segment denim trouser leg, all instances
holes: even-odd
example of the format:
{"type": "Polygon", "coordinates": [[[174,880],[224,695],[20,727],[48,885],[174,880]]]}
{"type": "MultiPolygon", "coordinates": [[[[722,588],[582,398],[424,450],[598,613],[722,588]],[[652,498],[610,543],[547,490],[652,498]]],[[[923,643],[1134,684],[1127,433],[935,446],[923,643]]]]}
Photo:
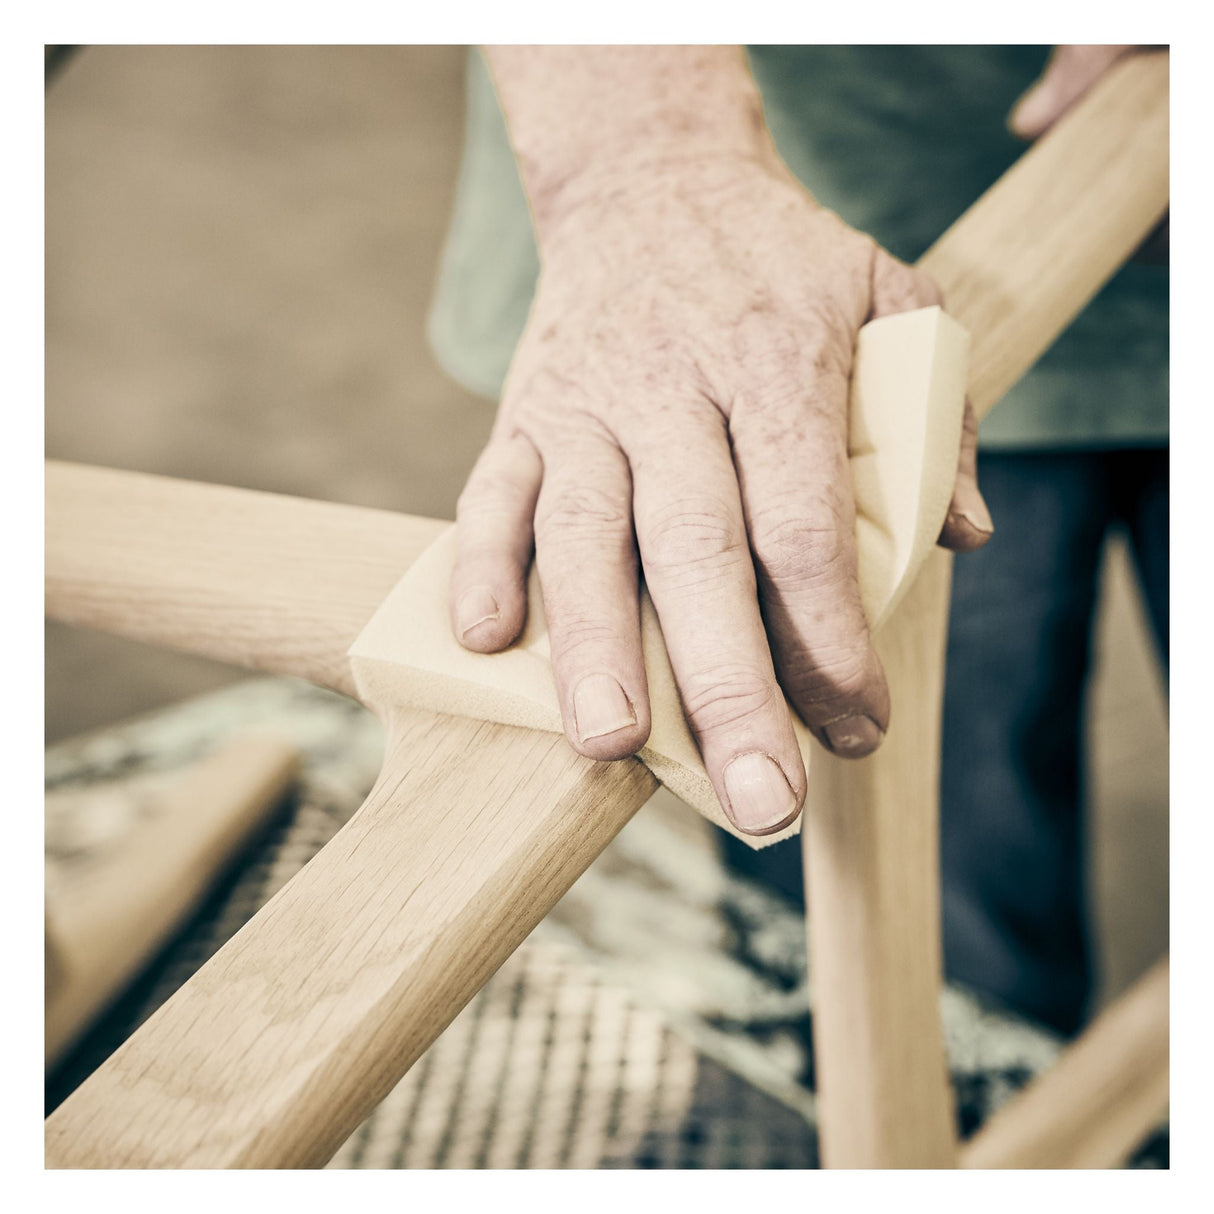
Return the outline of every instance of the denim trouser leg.
{"type": "MultiPolygon", "coordinates": [[[[956,559],[947,661],[941,785],[941,847],[944,955],[946,974],[1009,1006],[1069,1033],[1080,1025],[1091,987],[1083,826],[1082,721],[1097,577],[1104,537],[1112,523],[1126,524],[1147,604],[1165,662],[1167,643],[1168,510],[1167,451],[982,454],[979,480],[995,520],[996,534],[983,550],[956,559]]],[[[734,870],[801,902],[800,844],[794,840],[757,852],[725,836],[726,863],[734,870]]]]}
{"type": "Polygon", "coordinates": [[[956,561],[947,659],[941,779],[941,849],[945,966],[949,975],[1066,1032],[1079,1025],[1092,981],[1086,929],[1082,825],[1082,713],[1098,566],[1110,508],[1100,457],[1086,454],[986,455],[980,461],[979,480],[995,521],[995,535],[984,549],[956,561]]]}

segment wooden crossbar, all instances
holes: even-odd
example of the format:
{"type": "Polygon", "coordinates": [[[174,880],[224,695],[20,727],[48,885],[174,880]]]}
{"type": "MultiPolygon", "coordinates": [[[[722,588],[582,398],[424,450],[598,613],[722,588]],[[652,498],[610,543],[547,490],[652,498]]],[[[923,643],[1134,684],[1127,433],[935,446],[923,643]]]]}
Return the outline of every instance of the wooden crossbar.
{"type": "MultiPolygon", "coordinates": [[[[321,1165],[649,796],[655,781],[636,760],[597,765],[574,754],[559,736],[394,709],[381,778],[361,809],[326,848],[47,1120],[47,1163],[57,1167],[276,1167],[321,1165]]],[[[805,828],[821,1131],[825,1162],[833,1166],[948,1166],[958,1160],[936,1000],[940,981],[937,822],[940,699],[950,560],[938,553],[877,640],[894,696],[894,725],[877,755],[852,765],[815,754],[805,828]]],[[[47,613],[57,618],[265,670],[303,676],[352,695],[345,649],[440,524],[393,514],[69,465],[47,465],[47,613]]],[[[972,397],[981,413],[1027,368],[1163,215],[1167,202],[1167,56],[1143,54],[1120,65],[946,234],[921,262],[940,280],[950,309],[973,333],[972,397]]]]}
{"type": "Polygon", "coordinates": [[[1166,958],[1156,964],[1102,1013],[1046,1074],[996,1112],[962,1151],[961,1165],[968,1168],[1104,1168],[1122,1162],[1167,1109],[1169,1096],[1169,963],[1166,958]]]}

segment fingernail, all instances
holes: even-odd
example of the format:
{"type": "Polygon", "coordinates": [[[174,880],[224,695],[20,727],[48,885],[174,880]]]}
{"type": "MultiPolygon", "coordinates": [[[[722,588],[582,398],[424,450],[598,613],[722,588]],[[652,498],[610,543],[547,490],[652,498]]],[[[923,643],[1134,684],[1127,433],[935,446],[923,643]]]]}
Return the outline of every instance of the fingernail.
{"type": "Polygon", "coordinates": [[[964,509],[954,511],[954,516],[963,520],[973,529],[987,535],[993,534],[994,528],[992,518],[984,501],[980,496],[976,496],[972,504],[964,509]]]}
{"type": "Polygon", "coordinates": [[[843,757],[861,757],[875,750],[884,736],[883,732],[870,717],[857,715],[825,725],[823,729],[832,752],[843,757]]]}
{"type": "Polygon", "coordinates": [[[487,586],[480,585],[469,588],[462,594],[456,605],[456,618],[461,637],[466,637],[470,631],[482,623],[500,618],[500,608],[495,598],[487,586]]]}
{"type": "Polygon", "coordinates": [[[766,833],[783,824],[794,815],[798,807],[797,798],[779,766],[767,755],[756,751],[735,757],[724,769],[723,778],[728,801],[725,809],[735,826],[748,833],[766,833]]]}
{"type": "Polygon", "coordinates": [[[574,705],[575,723],[579,739],[583,742],[610,734],[637,723],[635,713],[620,685],[612,676],[604,673],[586,675],[578,684],[574,692],[574,705]]]}

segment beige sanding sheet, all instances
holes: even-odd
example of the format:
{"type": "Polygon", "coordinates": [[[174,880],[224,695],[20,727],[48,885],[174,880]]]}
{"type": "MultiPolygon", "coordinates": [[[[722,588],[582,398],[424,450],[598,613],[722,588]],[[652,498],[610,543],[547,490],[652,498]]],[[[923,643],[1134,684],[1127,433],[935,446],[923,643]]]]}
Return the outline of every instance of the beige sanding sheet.
{"type": "MultiPolygon", "coordinates": [[[[964,406],[969,337],[959,325],[935,306],[872,321],[860,331],[851,385],[850,451],[856,501],[860,587],[866,613],[875,631],[888,617],[937,539],[952,495],[964,406]]],[[[448,619],[447,588],[457,549],[454,524],[421,555],[385,600],[348,651],[360,698],[376,706],[398,704],[561,733],[562,728],[540,590],[534,568],[530,577],[527,625],[518,641],[505,652],[489,655],[468,652],[455,639],[448,619]]],[[[778,834],[755,838],[738,833],[722,812],[684,716],[657,616],[647,593],[641,592],[642,639],[652,708],[651,738],[638,755],[661,782],[717,825],[758,848],[797,833],[800,820],[778,834]]],[[[812,760],[813,738],[793,712],[793,720],[807,770],[812,760]]]]}

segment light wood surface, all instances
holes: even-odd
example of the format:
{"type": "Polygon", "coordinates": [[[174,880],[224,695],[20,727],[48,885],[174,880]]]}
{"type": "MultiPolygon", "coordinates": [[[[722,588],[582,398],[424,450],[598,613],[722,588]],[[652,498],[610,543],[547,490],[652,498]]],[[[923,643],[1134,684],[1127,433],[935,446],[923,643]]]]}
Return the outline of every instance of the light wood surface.
{"type": "Polygon", "coordinates": [[[364,805],[332,842],[47,1120],[48,1167],[297,1167],[322,1165],[652,793],[657,783],[637,761],[600,765],[576,755],[559,736],[403,710],[388,721],[390,739],[381,778],[364,805]]]}
{"type": "MultiPolygon", "coordinates": [[[[99,849],[48,899],[48,954],[55,957],[53,986],[48,987],[45,1018],[45,1065],[52,1065],[194,909],[241,844],[260,828],[279,804],[297,770],[298,755],[289,744],[265,733],[235,739],[169,780],[161,779],[141,794],[154,802],[148,814],[131,824],[122,837],[99,849]]],[[[121,796],[121,791],[109,790],[102,795],[121,796]]]]}
{"type": "Polygon", "coordinates": [[[353,695],[347,649],[409,564],[447,526],[442,522],[382,511],[49,460],[46,466],[46,613],[49,617],[259,670],[299,676],[353,695]]]}
{"type": "Polygon", "coordinates": [[[847,762],[818,747],[810,768],[803,835],[820,1150],[826,1167],[949,1167],[956,1162],[955,1122],[938,1005],[941,981],[938,807],[941,702],[951,556],[939,550],[924,566],[896,615],[873,638],[885,668],[894,710],[882,748],[866,759],[847,762]]]}
{"type": "MultiPolygon", "coordinates": [[[[47,1122],[51,1166],[279,1166],[322,1161],[610,839],[654,785],[640,764],[589,765],[554,737],[400,711],[380,786],[338,838],[47,1122]]],[[[841,777],[846,787],[814,803],[805,836],[810,847],[816,1045],[823,1077],[818,1112],[828,1165],[945,1164],[954,1158],[935,999],[940,975],[935,831],[939,661],[949,560],[934,558],[877,641],[892,671],[895,720],[882,751],[841,777]]],[[[434,534],[432,524],[373,512],[79,469],[48,470],[48,611],[59,618],[352,690],[344,651],[412,558],[434,534]]],[[[1121,67],[1031,153],[1035,164],[1010,173],[923,260],[943,285],[949,309],[974,335],[972,399],[984,413],[1139,241],[1166,204],[1166,161],[1160,169],[1161,129],[1166,130],[1166,59],[1140,57],[1121,67]]]]}
{"type": "Polygon", "coordinates": [[[918,264],[934,275],[943,289],[947,310],[969,330],[976,343],[971,363],[970,397],[980,417],[1030,368],[1093,295],[1133,253],[1167,211],[1169,191],[1169,56],[1164,52],[1135,54],[1115,65],[1049,133],[1030,148],[925,254],[918,264]]]}
{"type": "MultiPolygon", "coordinates": [[[[826,1166],[865,1167],[942,1166],[956,1161],[952,1095],[946,1071],[937,1000],[941,974],[938,831],[939,748],[950,558],[941,552],[921,570],[918,583],[874,639],[885,665],[894,710],[883,746],[869,759],[846,764],[816,747],[811,766],[803,832],[815,1015],[819,1133],[826,1166]]],[[[1131,57],[1118,67],[947,231],[919,263],[939,281],[948,308],[971,332],[970,396],[980,417],[1019,378],[1151,230],[1168,206],[1168,57],[1152,54],[1131,57]]]]}
{"type": "Polygon", "coordinates": [[[1144,1136],[1162,1120],[1169,1103],[1169,962],[1165,958],[1108,1007],[1045,1075],[1001,1108],[963,1149],[961,1163],[966,1168],[1105,1168],[1121,1165],[1144,1136]]]}
{"type": "MultiPolygon", "coordinates": [[[[866,324],[858,335],[850,398],[850,463],[856,498],[856,539],[861,600],[870,621],[884,620],[935,546],[950,504],[963,423],[969,338],[957,323],[935,305],[885,317],[866,324]]],[[[560,733],[563,725],[552,669],[549,637],[538,576],[533,566],[529,579],[526,623],[520,637],[504,653],[486,654],[465,650],[452,633],[447,591],[458,556],[457,528],[453,525],[420,556],[380,606],[349,651],[359,698],[368,705],[400,705],[560,733]]],[[[640,630],[652,724],[638,757],[666,787],[715,825],[757,849],[799,833],[800,821],[761,838],[739,831],[723,811],[686,718],[656,610],[643,586],[640,601],[640,630]]],[[[810,765],[812,737],[794,713],[793,730],[807,770],[810,765]]]]}

